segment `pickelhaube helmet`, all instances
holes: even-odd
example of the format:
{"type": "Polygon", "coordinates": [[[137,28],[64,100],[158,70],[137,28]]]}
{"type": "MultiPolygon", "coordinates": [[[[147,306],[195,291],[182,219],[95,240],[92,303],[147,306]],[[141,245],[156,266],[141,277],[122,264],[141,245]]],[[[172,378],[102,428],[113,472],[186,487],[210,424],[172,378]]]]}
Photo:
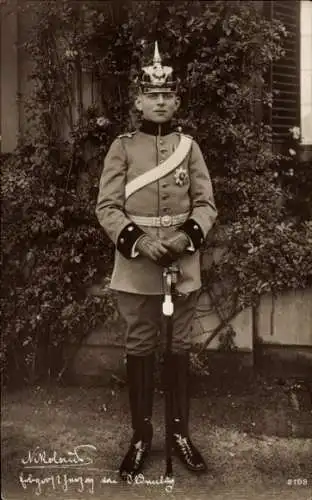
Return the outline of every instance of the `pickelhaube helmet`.
{"type": "Polygon", "coordinates": [[[169,66],[162,66],[161,58],[158,47],[158,43],[156,40],[154,52],[153,64],[149,66],[142,67],[142,73],[141,78],[139,82],[140,89],[142,93],[172,92],[176,92],[178,89],[178,79],[173,79],[173,68],[169,66]]]}

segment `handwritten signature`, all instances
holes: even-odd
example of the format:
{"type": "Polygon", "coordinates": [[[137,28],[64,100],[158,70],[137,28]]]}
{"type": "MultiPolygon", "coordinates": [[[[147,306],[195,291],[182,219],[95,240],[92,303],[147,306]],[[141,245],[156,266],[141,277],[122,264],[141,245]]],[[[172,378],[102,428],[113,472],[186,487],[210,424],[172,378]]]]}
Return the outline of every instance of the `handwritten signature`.
{"type": "Polygon", "coordinates": [[[96,451],[96,446],[89,444],[75,446],[72,451],[67,451],[61,455],[56,451],[49,452],[41,449],[37,446],[34,450],[29,450],[26,456],[21,459],[21,463],[27,468],[41,468],[69,466],[87,466],[93,464],[93,458],[85,454],[86,451],[96,451]]]}
{"type": "MultiPolygon", "coordinates": [[[[118,479],[106,476],[100,478],[89,475],[85,476],[80,472],[71,474],[58,472],[55,474],[51,471],[44,476],[22,471],[19,475],[19,480],[20,484],[24,490],[32,487],[37,496],[42,494],[45,489],[60,490],[66,492],[74,488],[76,492],[81,493],[86,492],[94,494],[96,486],[111,485],[119,483],[118,479]]],[[[97,449],[94,445],[88,444],[76,446],[71,450],[60,453],[56,451],[48,451],[38,446],[28,452],[21,460],[24,469],[66,469],[69,467],[75,467],[77,468],[89,466],[94,463],[91,453],[97,449]]],[[[133,477],[130,474],[127,479],[127,484],[134,486],[164,486],[166,492],[173,492],[175,479],[162,476],[156,479],[146,479],[143,474],[139,474],[133,477]]],[[[93,467],[87,467],[88,471],[95,470],[101,470],[93,467]]]]}

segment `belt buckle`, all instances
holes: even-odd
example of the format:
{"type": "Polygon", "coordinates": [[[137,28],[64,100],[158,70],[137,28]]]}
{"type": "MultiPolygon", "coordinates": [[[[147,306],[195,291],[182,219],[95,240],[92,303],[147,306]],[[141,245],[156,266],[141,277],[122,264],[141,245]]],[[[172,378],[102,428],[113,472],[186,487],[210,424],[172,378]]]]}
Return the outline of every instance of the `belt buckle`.
{"type": "Polygon", "coordinates": [[[172,224],[172,216],[168,215],[164,215],[160,217],[160,223],[162,227],[170,227],[172,224]]]}

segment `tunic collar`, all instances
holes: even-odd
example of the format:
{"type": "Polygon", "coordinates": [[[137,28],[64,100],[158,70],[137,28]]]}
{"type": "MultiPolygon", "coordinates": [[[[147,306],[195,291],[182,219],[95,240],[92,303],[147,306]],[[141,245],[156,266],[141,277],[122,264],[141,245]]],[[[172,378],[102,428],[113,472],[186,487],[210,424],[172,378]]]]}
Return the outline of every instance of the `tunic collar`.
{"type": "Polygon", "coordinates": [[[156,136],[158,135],[162,136],[167,135],[171,133],[175,130],[173,126],[171,121],[166,122],[161,124],[153,122],[147,120],[143,120],[141,125],[140,127],[140,131],[147,134],[156,136]]]}

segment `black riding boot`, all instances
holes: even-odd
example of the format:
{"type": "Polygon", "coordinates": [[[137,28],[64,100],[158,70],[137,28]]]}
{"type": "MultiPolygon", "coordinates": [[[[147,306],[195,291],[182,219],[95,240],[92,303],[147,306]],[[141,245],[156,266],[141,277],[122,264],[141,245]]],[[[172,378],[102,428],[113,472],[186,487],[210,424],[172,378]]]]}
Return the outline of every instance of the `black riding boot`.
{"type": "Polygon", "coordinates": [[[171,356],[172,378],[172,405],[173,409],[172,436],[173,447],[177,455],[185,466],[190,470],[196,472],[203,472],[208,469],[203,458],[190,439],[188,427],[189,419],[190,396],[189,385],[189,352],[176,354],[172,352],[171,356]]]}
{"type": "Polygon", "coordinates": [[[123,479],[127,479],[128,475],[134,476],[139,473],[150,450],[153,434],[153,430],[151,422],[153,403],[154,387],[154,363],[155,355],[153,354],[146,356],[139,356],[127,355],[127,374],[129,390],[129,397],[133,432],[133,436],[128,450],[119,469],[120,475],[123,479]]]}

